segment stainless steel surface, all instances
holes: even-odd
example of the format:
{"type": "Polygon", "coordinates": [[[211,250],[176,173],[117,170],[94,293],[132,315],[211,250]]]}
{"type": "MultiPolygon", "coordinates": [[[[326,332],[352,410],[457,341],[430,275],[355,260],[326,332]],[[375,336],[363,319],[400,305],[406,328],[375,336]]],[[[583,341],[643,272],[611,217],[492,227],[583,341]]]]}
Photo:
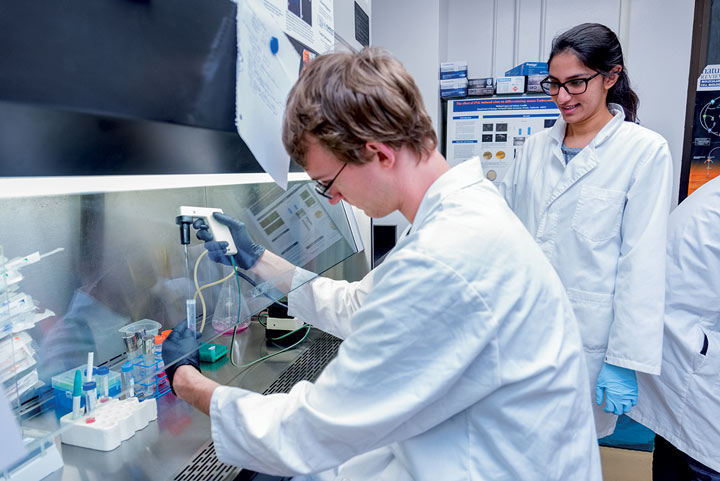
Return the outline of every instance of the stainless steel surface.
{"type": "MultiPolygon", "coordinates": [[[[249,214],[247,207],[272,192],[280,201],[278,209],[293,207],[275,184],[243,184],[236,185],[23,198],[0,198],[0,212],[4,228],[0,230],[0,242],[8,259],[38,251],[42,254],[61,247],[63,251],[23,268],[20,289],[30,295],[41,310],[48,309],[56,313],[30,329],[37,351],[37,370],[42,385],[37,387],[35,400],[26,395],[14,406],[24,429],[43,424],[50,437],[60,429],[57,418],[44,416],[41,424],[32,419],[47,411],[48,401],[52,400],[51,377],[85,364],[88,352],[95,352],[95,365],[107,363],[115,368],[126,348],[118,328],[135,321],[150,318],[161,323],[163,329],[170,329],[185,317],[185,299],[196,290],[186,275],[184,247],[179,242],[179,227],[174,223],[179,205],[219,206],[229,214],[247,221],[249,214]]],[[[332,220],[332,228],[337,239],[307,262],[305,267],[321,273],[341,262],[353,253],[354,244],[347,241],[350,229],[342,207],[323,204],[322,209],[332,220]]],[[[265,294],[277,299],[287,293],[274,289],[262,292],[241,280],[243,293],[242,318],[247,318],[272,302],[265,294]]],[[[203,290],[207,319],[202,341],[210,341],[219,335],[211,327],[212,317],[222,285],[203,290]]],[[[198,265],[198,283],[202,285],[221,279],[226,271],[220,265],[203,258],[198,265]]],[[[309,242],[326,234],[322,229],[306,227],[290,234],[300,242],[309,242]]],[[[191,270],[205,249],[194,237],[189,251],[191,270]]],[[[282,355],[249,370],[262,378],[274,364],[283,362],[282,355]]],[[[263,234],[248,222],[249,233],[257,239],[263,234]]],[[[255,347],[241,344],[240,349],[251,353],[255,347]]],[[[203,312],[198,298],[197,313],[203,312]]]]}
{"type": "MultiPolygon", "coordinates": [[[[109,481],[122,480],[151,481],[170,480],[210,439],[210,419],[173,395],[167,394],[158,400],[158,419],[126,441],[113,451],[103,452],[62,444],[58,445],[65,464],[63,469],[47,477],[46,481],[109,481]]],[[[263,392],[304,352],[323,336],[322,332],[313,329],[306,340],[298,347],[243,370],[233,367],[227,357],[213,364],[202,363],[201,368],[204,374],[220,383],[240,387],[257,392],[263,392]]],[[[241,359],[235,359],[239,363],[246,363],[273,352],[277,352],[281,348],[265,343],[264,330],[258,323],[252,323],[249,329],[235,337],[240,347],[241,359]]],[[[231,336],[223,336],[215,342],[229,345],[231,336]]]]}

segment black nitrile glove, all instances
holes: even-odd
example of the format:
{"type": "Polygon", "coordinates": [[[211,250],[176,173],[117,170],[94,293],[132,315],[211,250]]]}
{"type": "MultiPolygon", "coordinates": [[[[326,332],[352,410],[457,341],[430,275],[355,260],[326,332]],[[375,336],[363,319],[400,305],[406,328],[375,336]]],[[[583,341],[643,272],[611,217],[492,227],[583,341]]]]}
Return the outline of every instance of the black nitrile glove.
{"type": "Polygon", "coordinates": [[[190,330],[187,325],[187,321],[183,320],[175,327],[162,344],[162,356],[165,367],[165,372],[173,393],[175,393],[173,385],[173,377],[177,368],[183,365],[190,365],[200,371],[199,364],[199,345],[194,331],[190,330]]]}
{"type": "MultiPolygon", "coordinates": [[[[237,266],[246,270],[254,266],[265,250],[264,246],[255,243],[248,233],[246,226],[243,222],[225,214],[215,212],[213,215],[216,220],[222,224],[228,226],[238,251],[233,257],[237,266]]],[[[227,243],[223,241],[219,242],[213,240],[212,233],[209,232],[208,227],[200,218],[192,224],[198,231],[196,235],[198,239],[205,241],[205,247],[208,251],[209,258],[216,262],[231,266],[230,256],[226,255],[227,243]]]]}

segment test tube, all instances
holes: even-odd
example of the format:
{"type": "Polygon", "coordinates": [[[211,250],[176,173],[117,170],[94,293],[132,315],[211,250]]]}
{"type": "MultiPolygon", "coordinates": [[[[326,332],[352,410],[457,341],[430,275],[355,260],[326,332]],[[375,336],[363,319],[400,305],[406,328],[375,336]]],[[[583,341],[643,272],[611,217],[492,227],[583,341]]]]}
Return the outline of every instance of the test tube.
{"type": "Polygon", "coordinates": [[[96,381],[89,381],[84,383],[83,384],[83,390],[85,397],[85,403],[86,413],[90,413],[95,409],[97,401],[97,396],[96,381]]]}
{"type": "Polygon", "coordinates": [[[154,355],[157,362],[157,372],[164,371],[164,362],[162,358],[162,344],[164,340],[164,336],[158,335],[154,339],[154,355]]]}
{"type": "Polygon", "coordinates": [[[109,398],[109,366],[100,366],[97,370],[97,380],[101,403],[106,402],[109,398]]]}
{"type": "Polygon", "coordinates": [[[135,396],[134,378],[133,373],[134,367],[132,362],[128,361],[123,364],[121,369],[122,375],[123,388],[126,393],[126,398],[131,398],[135,396]]]}
{"type": "Polygon", "coordinates": [[[146,377],[145,381],[146,386],[145,393],[145,397],[153,397],[155,393],[156,377],[156,368],[157,364],[155,358],[155,336],[148,333],[144,339],[144,364],[146,367],[146,377]]]}
{"type": "Polygon", "coordinates": [[[186,318],[189,329],[194,332],[196,331],[196,303],[195,299],[186,299],[186,318]]]}

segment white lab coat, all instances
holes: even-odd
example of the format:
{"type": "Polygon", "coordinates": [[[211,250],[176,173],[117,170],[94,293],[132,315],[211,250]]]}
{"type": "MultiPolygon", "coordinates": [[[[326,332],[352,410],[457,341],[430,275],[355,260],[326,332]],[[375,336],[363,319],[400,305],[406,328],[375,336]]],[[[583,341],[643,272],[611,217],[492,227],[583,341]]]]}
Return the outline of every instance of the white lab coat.
{"type": "Polygon", "coordinates": [[[307,474],[296,479],[397,481],[424,480],[601,480],[599,456],[589,404],[586,370],[576,323],[561,283],[533,241],[483,174],[478,158],[454,168],[434,182],[423,199],[411,230],[377,269],[358,284],[317,279],[289,294],[290,313],[344,338],[337,356],[314,383],[300,382],[287,394],[261,395],[230,387],[216,388],[211,401],[212,436],[219,460],[270,474],[307,474]]]}
{"type": "Polygon", "coordinates": [[[630,417],[652,429],[680,450],[709,467],[720,473],[720,178],[716,178],[693,193],[674,210],[669,219],[668,236],[665,317],[662,373],[658,376],[638,374],[639,404],[630,412],[630,417]],[[705,335],[709,339],[706,355],[701,354],[705,335]]]}
{"type": "Polygon", "coordinates": [[[509,170],[499,187],[506,200],[545,253],[565,286],[577,318],[585,350],[598,437],[609,435],[614,431],[616,416],[605,412],[595,404],[594,393],[599,372],[604,362],[642,372],[659,374],[661,362],[665,264],[666,226],[671,201],[672,163],[666,141],[658,134],[633,123],[625,122],[622,106],[610,104],[614,117],[566,167],[561,149],[567,123],[560,117],[552,128],[538,133],[528,139],[517,161],[509,170]]]}

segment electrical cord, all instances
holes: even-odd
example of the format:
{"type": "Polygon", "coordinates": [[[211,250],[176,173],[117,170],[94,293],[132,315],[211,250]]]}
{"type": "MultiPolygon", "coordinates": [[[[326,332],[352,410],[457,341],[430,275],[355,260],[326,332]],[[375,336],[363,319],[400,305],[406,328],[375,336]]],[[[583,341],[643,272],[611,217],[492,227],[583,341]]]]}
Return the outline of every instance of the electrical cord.
{"type": "MultiPolygon", "coordinates": [[[[194,267],[193,278],[196,289],[193,298],[194,300],[200,298],[202,309],[202,320],[200,330],[200,332],[204,332],[205,322],[206,324],[207,310],[206,303],[203,295],[202,290],[222,283],[229,279],[234,275],[242,277],[245,280],[251,285],[256,288],[257,284],[253,279],[238,270],[238,268],[235,264],[234,259],[230,256],[233,266],[233,272],[229,274],[225,277],[216,281],[200,286],[198,280],[198,269],[201,259],[209,253],[206,249],[201,254],[196,261],[194,267]]],[[[275,303],[287,309],[289,309],[287,305],[274,299],[263,291],[263,295],[275,303]]],[[[236,279],[238,283],[238,291],[240,296],[239,279],[236,279]]],[[[238,316],[238,323],[239,321],[239,314],[238,316]]]]}
{"type": "MultiPolygon", "coordinates": [[[[304,341],[308,336],[312,326],[306,325],[292,332],[298,332],[301,329],[308,329],[304,335],[300,340],[293,344],[277,352],[264,356],[253,361],[248,363],[239,365],[235,362],[233,354],[233,350],[231,350],[230,357],[231,362],[233,366],[240,368],[246,368],[268,359],[291,349],[295,347],[304,341]]],[[[231,342],[231,346],[234,346],[235,328],[233,331],[233,336],[231,342]]],[[[281,337],[283,337],[292,334],[291,332],[281,337]]]]}
{"type": "MultiPolygon", "coordinates": [[[[257,288],[257,284],[253,279],[241,272],[237,270],[236,269],[236,273],[254,287],[257,288]]],[[[265,292],[261,293],[267,298],[273,301],[274,303],[279,305],[287,309],[288,309],[288,305],[277,300],[273,298],[265,292]]]]}
{"type": "MultiPolygon", "coordinates": [[[[223,278],[213,282],[200,286],[198,280],[198,269],[201,259],[209,253],[206,249],[198,258],[195,263],[193,275],[193,279],[196,289],[193,299],[200,298],[202,307],[202,320],[200,330],[201,334],[204,330],[206,319],[206,305],[202,290],[222,283],[226,281],[234,275],[236,281],[238,292],[238,310],[236,324],[234,328],[231,340],[230,359],[233,366],[240,368],[246,368],[289,350],[295,347],[304,341],[308,336],[312,327],[311,325],[305,324],[298,328],[279,337],[268,339],[274,341],[283,339],[303,329],[306,329],[304,336],[297,342],[275,353],[264,356],[249,363],[240,365],[236,364],[233,353],[233,349],[235,342],[235,337],[240,320],[241,314],[242,296],[240,282],[240,276],[256,289],[258,284],[252,279],[243,273],[239,271],[232,256],[230,256],[233,268],[233,272],[223,278]]],[[[287,309],[287,305],[276,300],[263,291],[263,295],[272,301],[287,309]]]]}

